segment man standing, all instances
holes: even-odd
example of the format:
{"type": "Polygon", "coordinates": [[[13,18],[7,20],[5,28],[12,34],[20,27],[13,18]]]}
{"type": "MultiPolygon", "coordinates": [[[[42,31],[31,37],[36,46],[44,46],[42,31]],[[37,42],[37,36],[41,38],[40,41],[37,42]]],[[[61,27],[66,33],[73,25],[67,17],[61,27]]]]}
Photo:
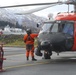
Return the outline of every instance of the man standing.
{"type": "Polygon", "coordinates": [[[4,58],[3,59],[4,53],[3,48],[3,44],[1,42],[0,47],[0,72],[6,71],[3,69],[3,60],[7,60],[4,58]]]}
{"type": "Polygon", "coordinates": [[[34,38],[38,36],[38,34],[36,34],[32,33],[31,29],[27,29],[26,31],[27,33],[24,37],[24,41],[26,45],[26,57],[28,61],[29,59],[29,55],[31,52],[32,61],[36,61],[37,59],[34,58],[34,38]]]}

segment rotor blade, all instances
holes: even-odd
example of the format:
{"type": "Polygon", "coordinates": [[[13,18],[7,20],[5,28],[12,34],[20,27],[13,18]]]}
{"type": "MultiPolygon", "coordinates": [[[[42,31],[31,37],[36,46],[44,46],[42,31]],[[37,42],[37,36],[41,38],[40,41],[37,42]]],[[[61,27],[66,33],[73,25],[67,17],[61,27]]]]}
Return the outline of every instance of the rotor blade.
{"type": "Polygon", "coordinates": [[[7,8],[20,7],[29,6],[33,6],[44,5],[48,5],[61,3],[63,2],[53,2],[51,3],[38,3],[32,4],[28,4],[16,5],[8,6],[4,6],[0,7],[1,8],[7,8]]]}
{"type": "Polygon", "coordinates": [[[26,11],[20,13],[16,13],[14,14],[20,15],[24,15],[29,14],[40,11],[41,10],[54,6],[56,6],[56,4],[54,4],[46,6],[33,9],[26,11]]]}

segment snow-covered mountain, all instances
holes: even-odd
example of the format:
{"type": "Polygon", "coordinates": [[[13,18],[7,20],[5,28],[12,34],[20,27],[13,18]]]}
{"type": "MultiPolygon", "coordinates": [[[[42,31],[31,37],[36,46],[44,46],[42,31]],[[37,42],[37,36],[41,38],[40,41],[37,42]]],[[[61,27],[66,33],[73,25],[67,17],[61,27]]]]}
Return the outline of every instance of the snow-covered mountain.
{"type": "Polygon", "coordinates": [[[7,11],[9,10],[4,9],[0,9],[0,21],[9,22],[13,24],[15,28],[16,27],[23,27],[21,28],[25,29],[29,27],[36,30],[37,28],[37,23],[41,23],[46,20],[45,18],[41,17],[39,17],[33,14],[25,15],[17,15],[12,12],[7,11]]]}

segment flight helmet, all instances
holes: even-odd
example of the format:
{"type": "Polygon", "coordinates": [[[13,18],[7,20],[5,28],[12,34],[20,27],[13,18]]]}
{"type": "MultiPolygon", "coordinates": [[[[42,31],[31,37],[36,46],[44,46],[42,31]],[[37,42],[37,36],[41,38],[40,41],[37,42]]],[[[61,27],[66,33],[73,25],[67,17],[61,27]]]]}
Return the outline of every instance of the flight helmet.
{"type": "Polygon", "coordinates": [[[27,34],[31,34],[32,33],[31,29],[28,29],[26,30],[27,34]]]}

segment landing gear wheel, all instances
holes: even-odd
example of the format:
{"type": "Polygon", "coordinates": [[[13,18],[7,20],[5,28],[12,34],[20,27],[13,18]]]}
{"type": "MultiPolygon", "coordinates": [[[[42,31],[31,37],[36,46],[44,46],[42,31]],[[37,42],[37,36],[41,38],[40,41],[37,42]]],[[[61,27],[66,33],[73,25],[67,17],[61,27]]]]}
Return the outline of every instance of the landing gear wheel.
{"type": "Polygon", "coordinates": [[[47,59],[51,59],[49,53],[48,52],[44,52],[44,58],[47,59]]]}

